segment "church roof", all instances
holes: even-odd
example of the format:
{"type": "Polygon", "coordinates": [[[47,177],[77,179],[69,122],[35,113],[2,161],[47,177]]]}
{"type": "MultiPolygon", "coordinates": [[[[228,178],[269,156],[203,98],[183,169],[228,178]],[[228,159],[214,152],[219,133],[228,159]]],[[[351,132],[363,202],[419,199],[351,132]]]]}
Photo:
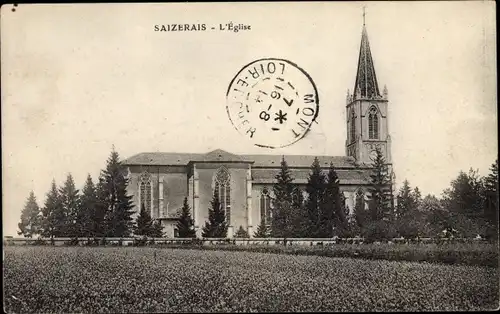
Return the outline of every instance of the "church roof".
{"type": "Polygon", "coordinates": [[[365,25],[363,25],[362,36],[361,40],[359,57],[358,62],[358,66],[355,84],[354,89],[354,96],[358,98],[374,98],[381,97],[376,76],[373,60],[371,53],[367,32],[365,25]]]}
{"type": "MultiPolygon", "coordinates": [[[[345,156],[325,156],[303,155],[285,155],[284,157],[289,167],[311,167],[315,157],[317,157],[321,166],[324,167],[329,167],[332,162],[334,167],[341,168],[345,167],[350,168],[354,167],[354,158],[345,156]]],[[[245,155],[245,159],[254,161],[253,167],[280,167],[281,163],[282,157],[281,155],[245,155]]]]}
{"type": "MultiPolygon", "coordinates": [[[[340,184],[345,185],[351,184],[356,185],[366,184],[371,181],[370,174],[371,174],[369,169],[350,169],[348,170],[338,170],[336,171],[339,178],[340,184]]],[[[280,170],[258,169],[252,169],[252,178],[254,183],[267,183],[271,184],[276,182],[275,178],[279,171],[280,170]]],[[[294,179],[294,183],[302,184],[306,184],[308,180],[311,171],[308,169],[291,169],[291,174],[294,179]]],[[[326,175],[328,172],[327,168],[322,171],[326,175]]]]}
{"type": "Polygon", "coordinates": [[[191,161],[202,161],[200,162],[207,161],[215,161],[236,162],[245,162],[240,156],[230,153],[220,149],[216,149],[204,155],[199,156],[199,157],[191,161]]]}
{"type": "MultiPolygon", "coordinates": [[[[218,149],[205,154],[158,152],[147,152],[137,154],[123,161],[122,164],[127,165],[153,165],[158,166],[162,165],[169,166],[181,166],[189,164],[191,162],[236,162],[251,163],[253,168],[264,167],[276,168],[280,167],[282,155],[237,155],[218,149]]],[[[285,159],[289,167],[302,167],[306,168],[310,167],[315,157],[318,157],[320,164],[324,167],[329,167],[331,161],[336,168],[355,168],[354,157],[340,156],[325,156],[303,155],[285,155],[285,159]]]]}
{"type": "Polygon", "coordinates": [[[123,161],[122,164],[127,165],[187,165],[188,162],[195,159],[202,154],[184,153],[175,153],[153,152],[145,152],[134,155],[123,161]]]}

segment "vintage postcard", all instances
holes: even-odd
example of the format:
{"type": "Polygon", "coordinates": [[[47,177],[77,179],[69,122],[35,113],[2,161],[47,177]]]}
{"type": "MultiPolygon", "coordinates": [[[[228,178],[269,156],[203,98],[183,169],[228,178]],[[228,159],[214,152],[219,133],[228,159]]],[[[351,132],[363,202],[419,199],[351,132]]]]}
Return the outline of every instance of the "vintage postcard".
{"type": "Polygon", "coordinates": [[[492,310],[499,308],[498,240],[498,145],[495,1],[325,2],[286,2],[55,4],[8,4],[1,6],[2,225],[3,229],[4,310],[9,313],[281,312],[424,311],[492,310]]]}

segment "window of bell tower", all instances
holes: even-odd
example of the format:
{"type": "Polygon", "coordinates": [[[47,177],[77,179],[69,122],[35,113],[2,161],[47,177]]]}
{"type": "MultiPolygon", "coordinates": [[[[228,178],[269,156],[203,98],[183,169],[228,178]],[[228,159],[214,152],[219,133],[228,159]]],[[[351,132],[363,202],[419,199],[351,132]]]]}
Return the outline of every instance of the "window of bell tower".
{"type": "Polygon", "coordinates": [[[375,107],[372,107],[369,112],[368,120],[369,128],[369,139],[378,139],[379,137],[379,124],[377,110],[375,107]]]}
{"type": "Polygon", "coordinates": [[[354,110],[351,110],[351,115],[350,132],[350,136],[351,142],[352,144],[355,140],[356,132],[356,118],[354,110]]]}

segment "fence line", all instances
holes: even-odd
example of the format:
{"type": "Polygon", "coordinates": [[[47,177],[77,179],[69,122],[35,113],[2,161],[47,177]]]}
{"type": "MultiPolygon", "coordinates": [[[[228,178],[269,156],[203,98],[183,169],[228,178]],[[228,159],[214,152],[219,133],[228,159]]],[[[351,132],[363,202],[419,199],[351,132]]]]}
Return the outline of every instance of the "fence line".
{"type": "MultiPolygon", "coordinates": [[[[189,244],[206,245],[232,244],[237,245],[322,245],[347,244],[363,244],[366,240],[360,237],[350,238],[149,238],[145,237],[109,238],[96,237],[88,238],[81,237],[77,238],[16,238],[4,237],[4,245],[54,245],[58,246],[65,245],[121,245],[125,246],[138,245],[152,245],[156,244],[175,245],[189,244]]],[[[414,239],[394,238],[384,243],[397,244],[424,243],[430,244],[435,243],[459,243],[484,242],[487,240],[474,238],[422,238],[414,239]]]]}

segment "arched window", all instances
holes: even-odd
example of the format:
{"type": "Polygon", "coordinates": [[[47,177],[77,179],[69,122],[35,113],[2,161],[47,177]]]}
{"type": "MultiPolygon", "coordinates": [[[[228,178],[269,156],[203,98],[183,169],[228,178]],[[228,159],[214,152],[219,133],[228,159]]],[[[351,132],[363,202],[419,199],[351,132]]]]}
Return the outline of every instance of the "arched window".
{"type": "Polygon", "coordinates": [[[369,125],[369,139],[378,139],[379,135],[378,134],[379,127],[378,126],[378,120],[377,109],[374,107],[373,106],[370,110],[368,119],[369,125]]]}
{"type": "Polygon", "coordinates": [[[231,215],[230,192],[230,175],[228,171],[225,167],[221,167],[217,172],[215,178],[215,189],[217,190],[221,206],[225,211],[226,221],[230,226],[231,222],[231,215]]]}
{"type": "Polygon", "coordinates": [[[261,193],[260,204],[260,209],[261,221],[265,223],[264,224],[269,226],[271,223],[271,198],[269,194],[269,190],[265,186],[261,193]]]}
{"type": "Polygon", "coordinates": [[[146,171],[142,173],[141,174],[139,178],[139,206],[143,206],[141,205],[144,204],[145,209],[150,211],[151,214],[152,208],[152,178],[150,174],[146,171]]]}
{"type": "Polygon", "coordinates": [[[352,144],[355,140],[356,132],[356,118],[354,110],[351,110],[351,116],[350,133],[351,142],[352,144]]]}

